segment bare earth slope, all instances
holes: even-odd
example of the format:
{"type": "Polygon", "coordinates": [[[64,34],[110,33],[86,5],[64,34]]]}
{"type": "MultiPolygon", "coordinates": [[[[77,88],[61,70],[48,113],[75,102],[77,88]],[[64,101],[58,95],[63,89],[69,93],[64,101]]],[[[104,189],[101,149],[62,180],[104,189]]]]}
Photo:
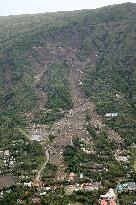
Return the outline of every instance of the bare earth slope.
{"type": "MultiPolygon", "coordinates": [[[[64,172],[65,166],[63,159],[63,151],[65,146],[72,143],[72,139],[77,136],[82,139],[91,144],[92,143],[93,145],[93,139],[92,141],[91,137],[86,129],[85,124],[86,115],[89,114],[91,117],[91,123],[94,127],[98,127],[100,131],[102,127],[103,128],[106,128],[107,132],[108,135],[110,140],[114,140],[117,143],[123,142],[119,135],[108,128],[106,126],[103,122],[102,119],[96,112],[95,104],[86,96],[82,90],[82,81],[84,76],[85,66],[86,65],[84,62],[80,62],[76,57],[75,52],[71,49],[69,49],[70,54],[63,50],[63,53],[67,53],[66,57],[68,62],[69,68],[69,76],[68,78],[70,86],[71,94],[74,105],[72,109],[68,111],[62,119],[54,123],[50,132],[49,133],[47,129],[42,128],[41,130],[41,127],[36,129],[36,133],[33,131],[33,135],[39,133],[40,138],[43,139],[51,134],[55,137],[54,138],[53,142],[46,144],[45,143],[46,148],[49,152],[50,157],[49,158],[50,162],[53,164],[57,165],[58,171],[57,177],[59,178],[63,178],[65,176],[64,172]]],[[[92,56],[92,64],[95,64],[96,60],[92,56]]],[[[44,164],[39,172],[41,173],[44,168],[45,168],[46,164],[45,163],[45,167],[44,164]]],[[[57,53],[57,50],[54,52],[57,53]]]]}

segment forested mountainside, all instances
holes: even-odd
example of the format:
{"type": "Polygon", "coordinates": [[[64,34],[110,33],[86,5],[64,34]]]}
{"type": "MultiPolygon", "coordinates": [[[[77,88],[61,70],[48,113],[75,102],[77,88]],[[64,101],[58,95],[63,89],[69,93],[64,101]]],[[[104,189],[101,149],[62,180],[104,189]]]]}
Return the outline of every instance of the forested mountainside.
{"type": "MultiPolygon", "coordinates": [[[[14,184],[10,189],[0,184],[1,193],[0,204],[33,204],[37,203],[49,205],[82,203],[82,205],[97,204],[101,194],[106,192],[110,188],[116,189],[118,183],[136,182],[136,176],[136,4],[126,3],[124,4],[105,7],[99,9],[68,12],[47,13],[43,14],[0,17],[0,175],[0,182],[6,180],[5,184],[10,186],[14,184]],[[93,191],[86,191],[87,183],[100,185],[93,191]],[[5,177],[12,177],[12,183],[5,177]]],[[[132,205],[135,200],[135,192],[118,192],[118,204],[132,205]]]]}

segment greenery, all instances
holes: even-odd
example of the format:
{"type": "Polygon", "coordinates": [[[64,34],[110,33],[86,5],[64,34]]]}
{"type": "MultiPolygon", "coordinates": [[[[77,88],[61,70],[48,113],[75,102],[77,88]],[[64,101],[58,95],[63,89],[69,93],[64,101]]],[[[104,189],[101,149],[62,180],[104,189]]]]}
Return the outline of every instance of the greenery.
{"type": "Polygon", "coordinates": [[[82,46],[82,55],[85,59],[89,56],[85,53],[86,51],[86,45],[90,45],[92,49],[94,49],[97,56],[95,65],[91,62],[87,64],[83,87],[87,95],[92,97],[96,103],[98,113],[103,116],[105,121],[107,125],[114,129],[124,137],[126,145],[130,145],[135,142],[135,125],[136,121],[135,114],[135,95],[136,91],[135,80],[135,68],[134,57],[135,53],[134,36],[134,27],[133,22],[125,22],[122,26],[119,24],[116,26],[109,29],[108,25],[102,25],[92,31],[92,33],[84,39],[85,45],[82,46]],[[117,113],[119,116],[112,118],[108,118],[104,117],[106,113],[117,113]]]}
{"type": "Polygon", "coordinates": [[[83,153],[82,147],[86,147],[85,146],[82,141],[81,141],[77,138],[73,141],[73,145],[68,145],[65,147],[64,156],[65,161],[68,167],[66,171],[69,172],[73,172],[78,174],[83,173],[85,178],[86,176],[88,179],[92,179],[96,181],[100,181],[101,180],[105,188],[106,187],[114,187],[118,181],[122,176],[126,175],[127,171],[127,170],[124,165],[122,165],[116,161],[113,155],[113,151],[115,147],[115,145],[108,140],[106,135],[103,131],[96,139],[96,143],[94,146],[96,151],[92,154],[88,154],[84,152],[83,153]]]}
{"type": "MultiPolygon", "coordinates": [[[[126,164],[121,164],[115,160],[114,152],[119,146],[111,141],[110,141],[105,130],[99,130],[92,125],[90,116],[86,115],[86,128],[93,142],[88,148],[81,140],[77,138],[73,141],[73,145],[67,145],[64,151],[64,157],[67,167],[66,172],[74,172],[78,175],[83,172],[85,177],[94,181],[101,180],[104,188],[114,187],[123,176],[127,179],[128,174],[131,180],[136,180],[135,171],[135,164],[136,124],[136,67],[135,63],[136,51],[135,35],[136,9],[136,4],[128,3],[124,4],[111,6],[93,10],[86,10],[70,12],[62,12],[31,15],[0,17],[0,126],[0,150],[4,151],[9,150],[10,156],[14,158],[14,166],[6,169],[4,173],[13,174],[16,176],[29,175],[29,181],[34,177],[34,171],[40,167],[44,160],[45,154],[42,146],[37,142],[31,142],[25,128],[32,124],[51,124],[63,117],[66,112],[72,108],[73,104],[69,82],[69,75],[70,69],[75,69],[79,62],[84,64],[84,78],[81,86],[86,95],[96,103],[96,110],[102,117],[104,122],[111,128],[120,134],[124,141],[123,147],[130,157],[130,163],[126,164]],[[117,113],[117,117],[105,117],[106,113],[117,113]],[[87,154],[82,148],[93,150],[94,152],[87,154]]],[[[90,193],[78,192],[66,197],[63,188],[58,190],[48,192],[46,196],[41,196],[41,204],[65,204],[79,202],[83,204],[95,204],[98,198],[100,193],[96,192],[90,193]]],[[[4,192],[4,197],[0,200],[0,204],[17,204],[17,198],[24,195],[25,204],[31,204],[31,200],[36,190],[27,190],[23,187],[13,187],[11,193],[4,192]]],[[[48,163],[43,176],[43,180],[47,181],[47,178],[55,177],[56,171],[56,167],[48,163]]],[[[131,193],[119,197],[120,203],[132,204],[135,196],[131,193]]],[[[0,158],[0,165],[4,172],[3,159],[0,158]]]]}
{"type": "Polygon", "coordinates": [[[33,121],[34,123],[41,124],[48,124],[52,123],[57,120],[63,117],[64,116],[64,112],[62,110],[55,108],[57,109],[49,109],[44,111],[40,111],[36,113],[35,114],[33,121]]]}
{"type": "Polygon", "coordinates": [[[0,127],[0,150],[9,150],[10,156],[11,159],[11,156],[14,160],[14,166],[7,170],[3,167],[2,166],[3,174],[14,174],[14,176],[19,176],[24,175],[30,177],[30,178],[34,176],[33,170],[36,170],[44,161],[45,156],[44,151],[41,145],[37,142],[30,142],[29,139],[25,133],[26,132],[20,129],[22,128],[16,128],[4,126],[5,127],[0,127]]]}
{"type": "Polygon", "coordinates": [[[42,180],[46,182],[48,182],[46,180],[50,178],[51,178],[51,179],[55,177],[57,170],[57,169],[56,165],[54,165],[50,163],[47,164],[42,176],[42,180]]]}

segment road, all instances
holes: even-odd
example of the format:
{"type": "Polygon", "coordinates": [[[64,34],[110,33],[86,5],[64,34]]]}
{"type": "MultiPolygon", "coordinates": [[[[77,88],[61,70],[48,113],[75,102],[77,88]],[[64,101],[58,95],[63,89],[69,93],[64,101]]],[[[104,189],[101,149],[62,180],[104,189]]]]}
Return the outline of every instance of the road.
{"type": "Polygon", "coordinates": [[[46,152],[46,156],[47,160],[46,161],[42,166],[38,172],[35,179],[36,182],[40,181],[41,177],[42,177],[42,173],[46,166],[49,161],[49,154],[48,149],[46,152]]]}

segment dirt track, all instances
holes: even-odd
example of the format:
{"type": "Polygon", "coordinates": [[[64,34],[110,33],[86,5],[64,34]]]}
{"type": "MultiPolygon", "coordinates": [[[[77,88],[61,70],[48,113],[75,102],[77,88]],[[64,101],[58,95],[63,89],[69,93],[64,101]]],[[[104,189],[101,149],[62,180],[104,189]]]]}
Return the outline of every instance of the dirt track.
{"type": "Polygon", "coordinates": [[[49,153],[47,149],[46,154],[46,159],[47,157],[46,161],[42,166],[38,172],[35,178],[36,183],[37,182],[40,181],[42,174],[42,173],[46,166],[49,161],[49,153]]]}

